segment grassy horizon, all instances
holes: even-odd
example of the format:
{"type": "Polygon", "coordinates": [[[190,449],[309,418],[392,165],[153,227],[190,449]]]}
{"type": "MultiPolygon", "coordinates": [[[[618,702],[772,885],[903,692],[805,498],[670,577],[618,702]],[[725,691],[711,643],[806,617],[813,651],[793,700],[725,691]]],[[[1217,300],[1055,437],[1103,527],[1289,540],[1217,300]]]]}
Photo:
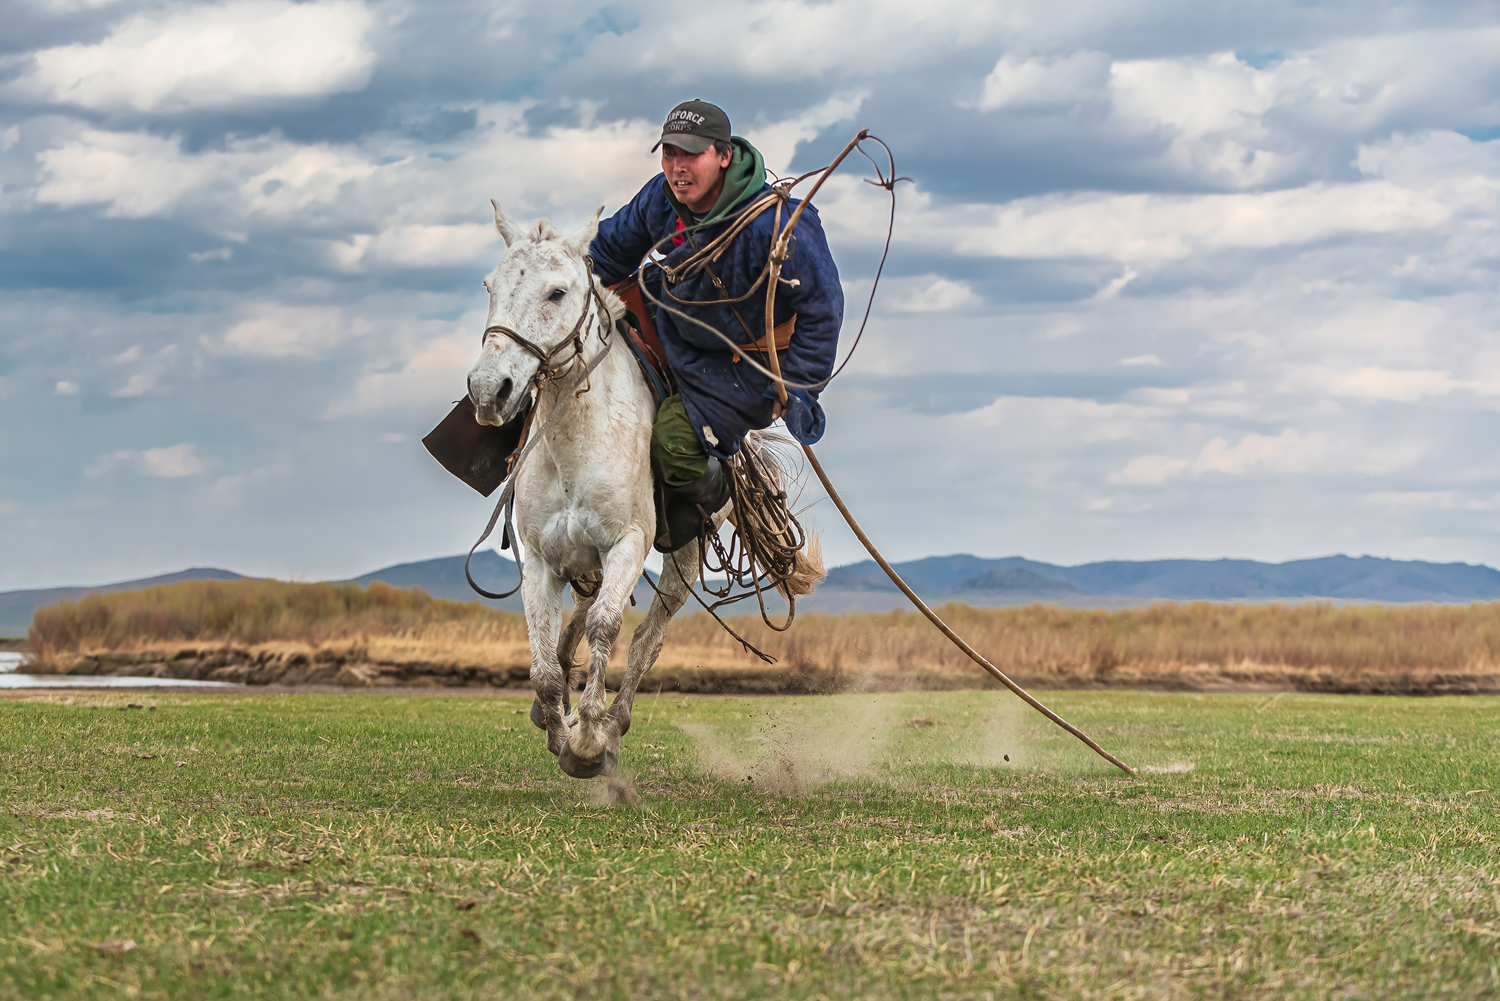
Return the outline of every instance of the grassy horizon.
{"type": "MultiPolygon", "coordinates": [[[[1201,687],[1230,683],[1336,690],[1413,692],[1500,688],[1500,603],[1445,606],[1232,605],[1197,602],[1112,611],[1063,609],[1039,604],[1016,608],[979,608],[950,603],[940,612],[967,640],[1005,670],[1034,684],[1067,687],[1095,684],[1201,687]]],[[[219,644],[246,647],[285,644],[338,649],[351,659],[400,664],[472,665],[491,669],[530,663],[522,616],[390,587],[243,580],[187,582],[130,592],[91,595],[38,609],[28,638],[32,659],[41,669],[66,671],[82,652],[219,644]]],[[[778,660],[780,669],[819,672],[830,688],[954,687],[984,685],[984,676],[915,612],[804,614],[785,633],[772,631],[753,615],[730,620],[737,631],[778,660]]],[[[752,675],[764,670],[704,613],[675,618],[656,670],[706,670],[752,675]]],[[[627,642],[618,642],[611,663],[623,667],[627,642]]],[[[642,615],[628,615],[624,638],[642,615]]]]}
{"type": "Polygon", "coordinates": [[[31,999],[89,997],[629,998],[1372,997],[1500,997],[1500,816],[1495,699],[1067,693],[1048,701],[1142,772],[1126,777],[1007,696],[970,693],[642,701],[621,758],[637,803],[605,809],[603,788],[562,777],[516,698],[270,695],[149,696],[99,693],[0,701],[0,996],[31,999]]]}

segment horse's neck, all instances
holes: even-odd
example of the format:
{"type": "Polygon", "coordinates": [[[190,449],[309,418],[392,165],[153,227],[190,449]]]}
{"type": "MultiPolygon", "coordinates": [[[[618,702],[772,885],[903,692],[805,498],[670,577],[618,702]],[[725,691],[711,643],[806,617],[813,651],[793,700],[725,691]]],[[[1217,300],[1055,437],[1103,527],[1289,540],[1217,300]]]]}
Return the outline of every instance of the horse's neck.
{"type": "Polygon", "coordinates": [[[577,364],[543,386],[537,401],[537,427],[547,421],[557,407],[563,407],[548,438],[575,443],[569,450],[584,462],[588,453],[612,447],[612,436],[605,432],[623,400],[639,388],[634,381],[642,378],[628,345],[613,342],[624,336],[617,330],[608,327],[609,346],[600,342],[597,325],[591,325],[591,331],[583,340],[583,352],[577,364]],[[589,375],[582,387],[574,388],[585,366],[598,352],[608,350],[607,355],[589,375]]]}

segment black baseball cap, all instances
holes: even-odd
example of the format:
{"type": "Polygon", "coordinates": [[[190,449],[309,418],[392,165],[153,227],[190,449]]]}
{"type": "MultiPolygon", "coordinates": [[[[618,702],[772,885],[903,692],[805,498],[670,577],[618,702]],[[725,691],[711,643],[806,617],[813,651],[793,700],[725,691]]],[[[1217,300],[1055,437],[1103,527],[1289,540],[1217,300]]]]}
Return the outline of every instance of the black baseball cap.
{"type": "Polygon", "coordinates": [[[678,104],[667,116],[658,143],[652,149],[653,153],[663,144],[675,146],[693,155],[701,154],[716,141],[728,143],[731,138],[730,120],[725,112],[718,106],[695,99],[678,104]]]}

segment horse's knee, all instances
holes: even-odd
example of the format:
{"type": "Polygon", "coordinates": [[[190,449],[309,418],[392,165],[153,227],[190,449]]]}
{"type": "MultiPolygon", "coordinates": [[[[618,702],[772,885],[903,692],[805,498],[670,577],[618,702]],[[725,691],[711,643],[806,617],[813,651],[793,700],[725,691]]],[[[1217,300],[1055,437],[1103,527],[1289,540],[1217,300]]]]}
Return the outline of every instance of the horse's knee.
{"type": "Polygon", "coordinates": [[[532,686],[538,701],[544,706],[554,705],[565,697],[567,673],[555,666],[550,669],[539,669],[534,664],[531,673],[532,686]]]}
{"type": "Polygon", "coordinates": [[[585,626],[585,634],[596,655],[601,650],[608,650],[617,638],[622,624],[623,616],[621,612],[596,605],[590,610],[585,626]]]}

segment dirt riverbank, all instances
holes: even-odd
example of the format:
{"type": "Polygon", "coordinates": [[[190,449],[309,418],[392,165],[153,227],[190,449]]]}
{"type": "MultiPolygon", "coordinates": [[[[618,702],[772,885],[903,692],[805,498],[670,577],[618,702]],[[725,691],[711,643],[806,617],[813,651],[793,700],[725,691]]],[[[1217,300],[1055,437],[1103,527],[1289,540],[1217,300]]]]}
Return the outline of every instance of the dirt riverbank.
{"type": "MultiPolygon", "coordinates": [[[[98,651],[75,656],[48,674],[126,676],[233,682],[258,686],[334,686],[346,689],[421,688],[530,689],[528,664],[478,664],[403,656],[383,656],[360,644],[311,645],[281,643],[257,646],[174,646],[128,651],[98,651]]],[[[1352,677],[1349,672],[1246,662],[1232,665],[1118,665],[1103,673],[1083,663],[1074,670],[1034,676],[1022,669],[1011,676],[1021,685],[1049,689],[1098,689],[1188,691],[1286,691],[1355,694],[1429,695],[1500,694],[1500,672],[1368,672],[1352,677]]],[[[871,691],[985,689],[1002,687],[976,666],[872,668],[854,672],[802,664],[692,667],[662,664],[651,671],[641,689],[685,694],[768,695],[871,691]]],[[[610,688],[619,684],[624,670],[612,666],[607,675],[610,688]]],[[[22,670],[47,670],[39,664],[22,670]]]]}

